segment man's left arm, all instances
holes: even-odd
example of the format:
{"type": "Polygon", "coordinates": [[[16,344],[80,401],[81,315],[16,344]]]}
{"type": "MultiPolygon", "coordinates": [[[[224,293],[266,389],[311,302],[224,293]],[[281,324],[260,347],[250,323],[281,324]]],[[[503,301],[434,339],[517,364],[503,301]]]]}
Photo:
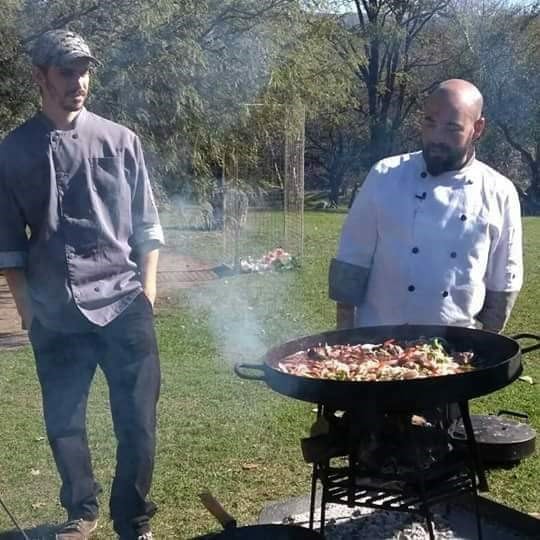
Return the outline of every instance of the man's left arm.
{"type": "Polygon", "coordinates": [[[137,137],[134,144],[135,181],[132,205],[133,233],[130,242],[134,251],[144,292],[153,306],[155,301],[157,288],[157,271],[159,255],[159,249],[164,243],[164,238],[145,163],[140,141],[137,137]]]}
{"type": "Polygon", "coordinates": [[[503,330],[511,314],[514,305],[518,297],[519,291],[496,291],[486,290],[486,297],[482,309],[477,318],[482,324],[483,329],[498,333],[503,330]]]}
{"type": "Polygon", "coordinates": [[[517,191],[514,187],[509,193],[505,201],[500,233],[490,250],[486,280],[486,294],[484,304],[477,318],[482,324],[484,329],[496,332],[501,332],[507,323],[523,282],[522,226],[520,205],[517,191]]]}

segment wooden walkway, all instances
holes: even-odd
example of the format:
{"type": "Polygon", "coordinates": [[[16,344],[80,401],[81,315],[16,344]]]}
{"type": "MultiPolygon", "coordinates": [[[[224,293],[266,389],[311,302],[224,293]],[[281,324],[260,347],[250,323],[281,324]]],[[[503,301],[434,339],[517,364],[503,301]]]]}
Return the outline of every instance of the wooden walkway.
{"type": "Polygon", "coordinates": [[[213,265],[203,262],[192,257],[176,255],[166,251],[160,254],[160,262],[158,270],[158,291],[162,291],[173,289],[190,287],[205,283],[214,280],[218,278],[217,268],[213,265]]]}

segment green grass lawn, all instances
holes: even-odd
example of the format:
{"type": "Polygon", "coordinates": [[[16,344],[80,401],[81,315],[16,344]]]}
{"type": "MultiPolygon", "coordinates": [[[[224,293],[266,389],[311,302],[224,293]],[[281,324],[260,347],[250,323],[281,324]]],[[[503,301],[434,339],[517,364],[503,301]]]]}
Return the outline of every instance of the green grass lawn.
{"type": "MultiPolygon", "coordinates": [[[[153,523],[158,539],[185,538],[217,528],[196,497],[201,490],[209,487],[241,524],[253,521],[265,502],[308,493],[310,468],[303,462],[298,440],[305,435],[314,417],[312,405],[281,397],[260,383],[240,380],[231,372],[234,361],[256,361],[268,347],[292,338],[334,327],[334,304],[327,299],[327,266],[335,251],[344,213],[308,212],[305,217],[305,257],[302,271],[273,274],[232,276],[198,288],[169,293],[159,302],[157,319],[163,374],[162,396],[160,401],[158,457],[152,496],[161,508],[153,523]]],[[[30,349],[0,353],[0,410],[2,414],[2,434],[0,452],[0,496],[25,527],[63,520],[63,512],[56,499],[59,484],[42,425],[40,397],[30,349]]],[[[103,515],[96,539],[113,538],[106,511],[115,451],[104,377],[98,375],[91,397],[89,413],[89,432],[96,475],[103,485],[103,515]]],[[[524,331],[540,333],[540,218],[525,219],[526,283],[506,332],[509,336],[524,331]]],[[[537,454],[512,469],[489,473],[492,497],[527,512],[540,512],[540,460],[537,454]]],[[[540,431],[540,353],[525,356],[525,371],[537,384],[518,382],[503,390],[474,402],[474,411],[495,412],[501,408],[528,412],[533,426],[540,431]]],[[[220,243],[215,233],[186,233],[174,228],[169,219],[168,238],[180,252],[201,257],[217,258],[220,243]]],[[[12,529],[9,518],[0,509],[0,530],[12,529]]]]}

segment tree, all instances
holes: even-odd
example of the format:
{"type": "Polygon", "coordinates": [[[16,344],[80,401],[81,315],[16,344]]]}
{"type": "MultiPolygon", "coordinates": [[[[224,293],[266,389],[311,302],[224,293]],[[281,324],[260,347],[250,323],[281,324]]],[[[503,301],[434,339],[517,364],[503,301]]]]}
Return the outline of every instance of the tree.
{"type": "MultiPolygon", "coordinates": [[[[93,77],[91,104],[92,109],[131,127],[142,136],[153,172],[169,192],[185,189],[196,194],[205,188],[205,177],[211,173],[211,163],[221,160],[227,135],[235,128],[243,103],[253,101],[268,82],[271,65],[279,38],[285,32],[276,30],[298,11],[296,0],[119,0],[113,3],[103,0],[49,0],[45,1],[27,0],[13,1],[15,23],[5,29],[16,28],[17,32],[9,36],[14,44],[14,53],[7,61],[12,70],[26,63],[23,53],[42,32],[52,28],[66,27],[85,35],[104,64],[93,77]]],[[[9,110],[28,110],[28,100],[20,97],[13,85],[8,88],[11,100],[9,110]]],[[[5,88],[10,80],[6,69],[0,76],[0,88],[5,88]]],[[[12,117],[9,128],[19,121],[19,115],[12,117]]],[[[30,109],[38,103],[35,94],[30,109]]]]}
{"type": "Polygon", "coordinates": [[[20,5],[17,0],[6,0],[2,7],[2,17],[0,21],[0,41],[2,45],[0,49],[0,139],[11,129],[30,115],[35,108],[37,101],[37,93],[34,89],[30,79],[28,67],[24,53],[24,47],[19,38],[17,21],[20,5]]]}
{"type": "Polygon", "coordinates": [[[356,123],[353,113],[357,97],[349,68],[342,61],[330,41],[332,34],[340,30],[333,19],[323,14],[305,12],[298,15],[296,27],[290,31],[288,40],[280,47],[277,60],[271,72],[271,80],[263,99],[272,103],[292,104],[299,101],[304,105],[306,113],[306,145],[305,149],[306,183],[314,187],[328,189],[330,202],[337,205],[342,187],[357,173],[361,165],[358,156],[362,137],[357,134],[363,128],[356,123]]]}
{"type": "Polygon", "coordinates": [[[456,8],[456,18],[468,45],[469,61],[473,75],[484,94],[487,116],[499,133],[498,139],[492,136],[483,144],[484,148],[489,147],[491,160],[512,177],[520,193],[525,212],[540,212],[540,77],[538,69],[540,62],[540,6],[515,5],[499,0],[470,1],[465,12],[463,4],[456,8]]]}
{"type": "MultiPolygon", "coordinates": [[[[369,131],[369,160],[370,164],[394,152],[399,142],[398,134],[403,123],[415,106],[424,88],[418,85],[416,74],[420,69],[433,63],[433,59],[426,58],[425,51],[429,49],[427,28],[438,17],[446,13],[450,0],[354,0],[355,12],[340,16],[342,32],[335,34],[331,41],[344,63],[349,66],[358,84],[358,91],[362,93],[357,101],[360,105],[357,111],[358,121],[367,123],[369,131]]],[[[340,2],[329,2],[334,5],[340,2]]]]}

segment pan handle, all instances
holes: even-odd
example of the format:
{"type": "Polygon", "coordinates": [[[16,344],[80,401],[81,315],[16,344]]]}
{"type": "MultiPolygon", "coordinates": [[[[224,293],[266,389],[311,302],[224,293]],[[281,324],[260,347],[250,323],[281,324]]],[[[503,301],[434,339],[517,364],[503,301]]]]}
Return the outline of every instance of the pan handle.
{"type": "Polygon", "coordinates": [[[521,353],[524,354],[531,352],[535,350],[540,349],[540,336],[533,334],[527,333],[523,333],[510,337],[514,340],[527,339],[532,339],[538,342],[534,345],[527,347],[521,349],[521,353]]]}
{"type": "Polygon", "coordinates": [[[236,363],[234,366],[234,371],[236,375],[243,379],[250,380],[265,381],[264,366],[263,364],[236,363]],[[242,369],[248,369],[255,370],[263,372],[262,375],[256,374],[251,374],[243,372],[242,369]]]}
{"type": "Polygon", "coordinates": [[[207,490],[206,490],[199,494],[199,498],[205,507],[218,521],[222,526],[225,529],[235,528],[237,524],[235,518],[230,515],[213,495],[207,490]]]}

